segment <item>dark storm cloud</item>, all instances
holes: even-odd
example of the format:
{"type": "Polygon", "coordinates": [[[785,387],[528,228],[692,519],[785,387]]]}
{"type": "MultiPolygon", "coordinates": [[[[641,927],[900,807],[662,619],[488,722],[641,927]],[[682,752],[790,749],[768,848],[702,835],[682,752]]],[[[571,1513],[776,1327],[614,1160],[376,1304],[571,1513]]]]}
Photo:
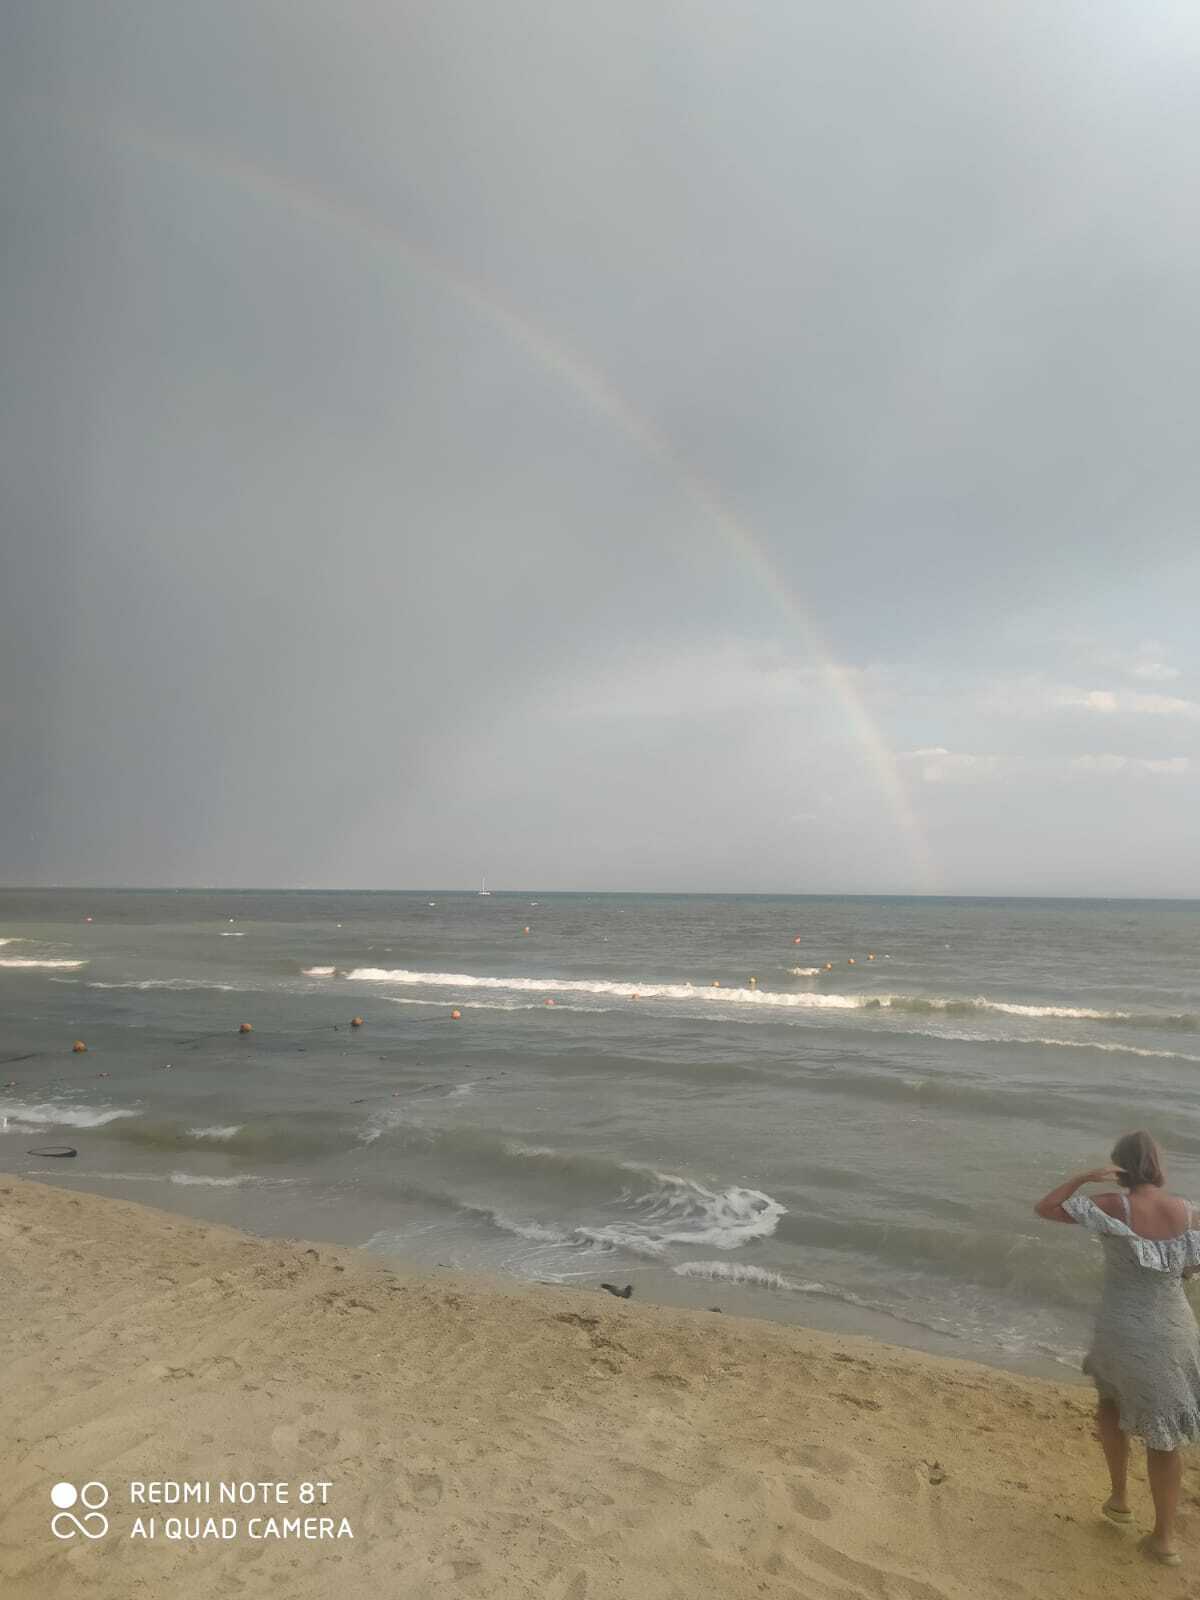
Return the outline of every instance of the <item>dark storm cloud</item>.
{"type": "Polygon", "coordinates": [[[1200,226],[1188,201],[1200,113],[1200,31],[1191,8],[949,4],[496,6],[20,6],[0,24],[3,588],[0,872],[9,881],[444,884],[475,876],[546,886],[1200,891],[1190,829],[1200,752],[1192,714],[1128,699],[1134,690],[1184,704],[1200,698],[1194,637],[1196,302],[1200,226]],[[797,610],[806,612],[849,675],[830,679],[797,610]]]}

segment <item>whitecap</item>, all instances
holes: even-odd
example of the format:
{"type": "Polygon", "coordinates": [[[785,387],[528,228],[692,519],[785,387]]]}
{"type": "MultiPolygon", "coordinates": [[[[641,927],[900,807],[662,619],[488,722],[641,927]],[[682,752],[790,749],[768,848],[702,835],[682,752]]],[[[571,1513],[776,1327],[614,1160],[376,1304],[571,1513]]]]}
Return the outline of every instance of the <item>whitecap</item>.
{"type": "Polygon", "coordinates": [[[87,964],[87,960],[77,959],[49,959],[17,958],[0,958],[0,968],[13,969],[56,969],[71,970],[80,968],[87,964]]]}
{"type": "MultiPolygon", "coordinates": [[[[865,992],[842,994],[774,991],[760,988],[728,987],[721,984],[667,983],[637,979],[623,980],[514,976],[503,977],[395,968],[357,967],[344,974],[351,981],[391,984],[397,987],[447,988],[462,992],[474,989],[546,995],[589,994],[630,999],[635,994],[642,1000],[656,999],[754,1008],[830,1011],[892,1010],[917,1013],[951,1013],[994,1012],[1022,1017],[1127,1022],[1142,1020],[1149,1024],[1191,1027],[1197,1020],[1189,1016],[1148,1015],[1140,1019],[1128,1011],[999,1000],[981,995],[971,997],[865,992]]],[[[813,969],[799,969],[803,975],[817,975],[813,969]]]]}
{"type": "Polygon", "coordinates": [[[85,1128],[99,1127],[116,1120],[140,1115],[137,1111],[127,1109],[103,1108],[81,1104],[59,1103],[46,1103],[30,1104],[14,1101],[0,1101],[0,1113],[22,1123],[35,1123],[44,1126],[61,1126],[85,1128]]]}
{"type": "Polygon", "coordinates": [[[706,1244],[722,1250],[733,1250],[753,1240],[771,1236],[787,1208],[763,1192],[738,1186],[716,1190],[675,1175],[655,1173],[655,1188],[627,1202],[630,1212],[638,1213],[627,1218],[594,1226],[577,1226],[573,1236],[590,1244],[628,1249],[638,1254],[660,1257],[673,1244],[695,1245],[706,1244]]]}
{"type": "Polygon", "coordinates": [[[792,1292],[798,1288],[797,1284],[780,1273],[750,1264],[715,1261],[692,1261],[678,1264],[672,1268],[673,1274],[687,1278],[695,1278],[792,1292]]]}
{"type": "Polygon", "coordinates": [[[222,1188],[272,1184],[277,1185],[288,1184],[294,1181],[290,1179],[268,1178],[254,1174],[243,1174],[232,1176],[217,1177],[177,1171],[170,1173],[169,1181],[173,1184],[183,1186],[197,1186],[222,1188]]]}

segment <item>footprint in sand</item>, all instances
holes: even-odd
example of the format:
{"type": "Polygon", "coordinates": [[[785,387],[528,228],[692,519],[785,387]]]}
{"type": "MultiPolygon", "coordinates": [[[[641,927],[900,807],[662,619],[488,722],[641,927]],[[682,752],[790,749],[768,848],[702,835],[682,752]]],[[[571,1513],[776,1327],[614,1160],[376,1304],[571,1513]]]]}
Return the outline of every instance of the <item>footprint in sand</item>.
{"type": "Polygon", "coordinates": [[[798,1514],[813,1520],[828,1520],[832,1514],[831,1508],[803,1484],[793,1482],[788,1484],[788,1493],[793,1508],[798,1514]]]}
{"type": "Polygon", "coordinates": [[[855,1458],[849,1454],[835,1448],[812,1445],[802,1445],[786,1452],[785,1458],[824,1476],[839,1478],[850,1473],[856,1465],[855,1458]]]}
{"type": "Polygon", "coordinates": [[[444,1490],[441,1478],[434,1473],[409,1474],[409,1483],[413,1499],[419,1504],[429,1506],[438,1504],[442,1499],[444,1490]]]}

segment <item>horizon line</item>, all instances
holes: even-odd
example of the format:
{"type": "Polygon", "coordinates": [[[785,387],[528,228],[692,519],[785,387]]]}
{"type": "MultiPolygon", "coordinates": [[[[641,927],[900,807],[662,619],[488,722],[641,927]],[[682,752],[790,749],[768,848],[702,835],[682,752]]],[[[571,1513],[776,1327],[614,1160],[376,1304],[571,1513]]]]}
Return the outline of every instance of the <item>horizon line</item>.
{"type": "MultiPolygon", "coordinates": [[[[1200,895],[1031,893],[971,892],[805,890],[602,889],[598,888],[553,889],[524,886],[490,890],[485,898],[515,895],[704,898],[727,898],[899,900],[953,901],[958,900],[1012,901],[1017,900],[1087,903],[1142,902],[1173,904],[1200,903],[1200,895]]],[[[372,888],[337,886],[295,886],[236,884],[0,884],[0,893],[273,894],[417,895],[432,894],[480,897],[480,891],[472,887],[425,886],[372,888]]]]}

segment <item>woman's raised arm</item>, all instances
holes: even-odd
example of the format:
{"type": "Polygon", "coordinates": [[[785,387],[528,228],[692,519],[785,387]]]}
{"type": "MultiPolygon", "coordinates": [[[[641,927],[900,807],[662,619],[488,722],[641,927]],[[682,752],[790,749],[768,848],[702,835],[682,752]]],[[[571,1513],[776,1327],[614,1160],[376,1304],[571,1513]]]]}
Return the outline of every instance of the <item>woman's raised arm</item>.
{"type": "Polygon", "coordinates": [[[1087,1183],[1112,1182],[1118,1177],[1119,1170],[1111,1165],[1084,1172],[1067,1180],[1046,1194],[1034,1207],[1035,1214],[1045,1220],[1070,1223],[1075,1220],[1062,1208],[1062,1203],[1073,1195],[1079,1187],[1087,1183]]]}

